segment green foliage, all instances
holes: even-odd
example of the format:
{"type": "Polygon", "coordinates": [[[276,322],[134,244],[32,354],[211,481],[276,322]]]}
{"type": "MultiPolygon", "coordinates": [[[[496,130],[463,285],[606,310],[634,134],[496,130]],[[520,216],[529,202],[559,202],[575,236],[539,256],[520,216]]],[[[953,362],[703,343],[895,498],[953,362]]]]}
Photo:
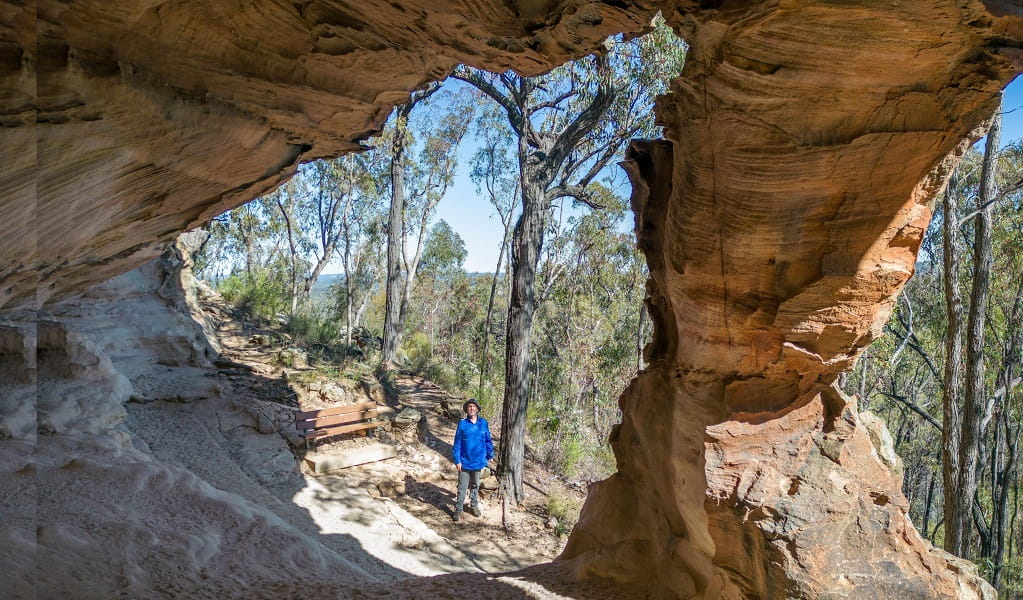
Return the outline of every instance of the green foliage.
{"type": "Polygon", "coordinates": [[[552,492],[547,497],[547,514],[557,520],[557,527],[555,531],[559,535],[564,535],[571,531],[578,521],[582,506],[581,502],[570,496],[556,492],[552,492]]]}
{"type": "MultiPolygon", "coordinates": [[[[1000,598],[1023,598],[1023,557],[1019,556],[1013,556],[1007,560],[1002,567],[1001,576],[1001,584],[998,589],[1000,598]]],[[[988,565],[987,570],[992,571],[993,565],[988,565]]]]}
{"type": "Polygon", "coordinates": [[[427,335],[417,331],[404,338],[402,348],[406,358],[405,366],[414,373],[420,375],[449,390],[456,386],[456,380],[454,370],[451,365],[435,360],[433,345],[427,335]]]}
{"type": "Polygon", "coordinates": [[[433,226],[426,241],[424,250],[420,265],[420,276],[435,279],[445,279],[455,277],[461,270],[467,255],[464,242],[459,234],[453,230],[446,221],[442,220],[433,226]]]}
{"type": "Polygon", "coordinates": [[[321,308],[307,307],[289,316],[285,329],[293,338],[296,345],[317,345],[329,347],[336,347],[341,343],[342,329],[340,321],[327,313],[321,308]]]}
{"type": "Polygon", "coordinates": [[[433,348],[427,335],[417,331],[404,338],[402,350],[406,358],[406,366],[414,372],[419,373],[425,372],[429,367],[433,360],[433,348]]]}
{"type": "Polygon", "coordinates": [[[288,285],[282,276],[282,272],[258,267],[251,275],[240,273],[233,274],[222,281],[218,287],[218,291],[223,295],[225,299],[254,317],[270,319],[283,312],[287,312],[288,304],[288,285]]]}

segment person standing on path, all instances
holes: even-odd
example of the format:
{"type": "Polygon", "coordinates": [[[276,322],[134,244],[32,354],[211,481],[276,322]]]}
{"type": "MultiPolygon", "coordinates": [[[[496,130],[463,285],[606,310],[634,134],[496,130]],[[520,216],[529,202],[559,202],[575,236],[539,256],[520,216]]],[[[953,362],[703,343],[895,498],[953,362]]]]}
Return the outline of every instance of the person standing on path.
{"type": "Polygon", "coordinates": [[[469,512],[478,518],[480,514],[478,503],[480,472],[493,457],[493,445],[487,420],[479,415],[480,407],[474,398],[463,403],[463,410],[467,416],[459,422],[455,435],[453,446],[453,458],[458,474],[458,491],[453,520],[460,521],[462,513],[467,489],[469,490],[470,507],[469,512]]]}

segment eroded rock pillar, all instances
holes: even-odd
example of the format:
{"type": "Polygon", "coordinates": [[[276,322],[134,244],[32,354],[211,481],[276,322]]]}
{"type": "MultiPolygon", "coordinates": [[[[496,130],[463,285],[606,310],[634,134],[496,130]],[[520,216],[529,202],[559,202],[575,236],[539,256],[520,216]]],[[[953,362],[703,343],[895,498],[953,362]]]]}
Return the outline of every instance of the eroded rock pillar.
{"type": "Polygon", "coordinates": [[[692,46],[685,70],[657,108],[669,141],[634,143],[629,156],[638,241],[649,263],[648,301],[656,334],[646,353],[650,366],[622,395],[623,422],[611,436],[620,471],[594,487],[562,558],[580,573],[646,586],[659,598],[986,598],[994,594],[970,565],[928,545],[912,528],[895,455],[884,447],[885,429],[833,384],[879,333],[914,266],[933,202],[958,159],[996,107],[996,93],[1020,70],[1015,51],[1006,49],[1022,32],[1018,17],[980,3],[903,2],[897,6],[863,2],[778,2],[667,16],[692,46]]]}

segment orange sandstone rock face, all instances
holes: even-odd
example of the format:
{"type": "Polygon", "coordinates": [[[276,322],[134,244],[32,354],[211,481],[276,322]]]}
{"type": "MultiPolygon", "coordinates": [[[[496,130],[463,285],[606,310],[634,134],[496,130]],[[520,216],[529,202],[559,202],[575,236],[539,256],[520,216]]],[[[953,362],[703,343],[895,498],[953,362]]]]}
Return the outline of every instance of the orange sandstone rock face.
{"type": "Polygon", "coordinates": [[[901,472],[893,472],[891,461],[886,464],[884,447],[875,447],[854,402],[833,387],[822,387],[806,393],[793,407],[754,421],[731,420],[709,427],[706,448],[708,490],[705,505],[716,546],[713,562],[723,576],[724,597],[757,598],[944,598],[994,598],[994,593],[978,575],[974,566],[933,547],[916,532],[908,517],[908,504],[901,491],[901,472]]]}
{"type": "Polygon", "coordinates": [[[620,473],[595,487],[562,558],[582,572],[604,571],[620,582],[646,582],[663,597],[739,598],[982,598],[994,595],[969,566],[931,547],[912,529],[898,476],[878,457],[853,403],[831,386],[879,331],[912,270],[933,202],[969,138],[994,110],[996,92],[1020,70],[1017,51],[1006,48],[1021,34],[1019,12],[977,3],[904,2],[895,5],[855,2],[716,3],[713,11],[667,14],[692,47],[684,72],[658,107],[670,142],[634,143],[629,159],[638,239],[650,265],[649,305],[657,329],[646,355],[652,366],[622,395],[623,424],[612,437],[620,473]]]}
{"type": "MultiPolygon", "coordinates": [[[[634,144],[629,160],[640,244],[650,264],[649,303],[657,334],[647,353],[651,366],[622,394],[623,421],[612,438],[620,472],[595,486],[561,561],[576,573],[641,586],[656,598],[972,598],[991,594],[969,566],[930,548],[909,525],[893,462],[871,444],[864,418],[831,385],[877,333],[911,271],[934,198],[970,137],[995,108],[995,93],[1020,70],[1023,12],[1010,0],[905,0],[901,2],[593,0],[421,2],[398,0],[271,2],[0,2],[0,225],[0,307],[9,316],[46,306],[155,257],[170,238],[279,185],[304,161],[355,150],[412,88],[441,77],[457,62],[535,74],[598,47],[608,33],[640,31],[658,8],[692,45],[685,71],[658,107],[669,141],[634,144]]],[[[10,326],[7,354],[28,361],[23,330],[10,326]]],[[[21,403],[4,408],[14,415],[32,414],[21,403]]]]}
{"type": "Polygon", "coordinates": [[[0,253],[0,309],[35,308],[123,272],[156,257],[171,238],[272,189],[292,175],[299,163],[358,149],[361,141],[380,127],[393,105],[404,101],[411,89],[443,77],[458,62],[535,74],[594,50],[610,33],[642,31],[654,12],[643,3],[556,0],[548,2],[397,2],[388,0],[272,2],[149,2],[138,0],[28,3],[0,0],[0,123],[5,141],[0,148],[0,222],[23,224],[5,234],[0,253]]]}

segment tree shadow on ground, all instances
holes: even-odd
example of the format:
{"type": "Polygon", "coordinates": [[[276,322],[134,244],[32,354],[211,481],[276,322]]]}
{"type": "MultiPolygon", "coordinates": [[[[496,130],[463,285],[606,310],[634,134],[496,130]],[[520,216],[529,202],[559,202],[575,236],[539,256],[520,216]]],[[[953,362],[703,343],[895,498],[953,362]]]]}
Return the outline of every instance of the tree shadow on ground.
{"type": "Polygon", "coordinates": [[[447,458],[451,458],[453,454],[453,444],[440,438],[432,431],[426,418],[420,420],[419,437],[422,442],[429,447],[447,458]]]}
{"type": "Polygon", "coordinates": [[[455,494],[448,490],[429,482],[420,482],[416,480],[410,475],[406,475],[404,483],[405,483],[406,495],[420,502],[434,507],[449,516],[453,516],[454,512],[455,494]]]}

